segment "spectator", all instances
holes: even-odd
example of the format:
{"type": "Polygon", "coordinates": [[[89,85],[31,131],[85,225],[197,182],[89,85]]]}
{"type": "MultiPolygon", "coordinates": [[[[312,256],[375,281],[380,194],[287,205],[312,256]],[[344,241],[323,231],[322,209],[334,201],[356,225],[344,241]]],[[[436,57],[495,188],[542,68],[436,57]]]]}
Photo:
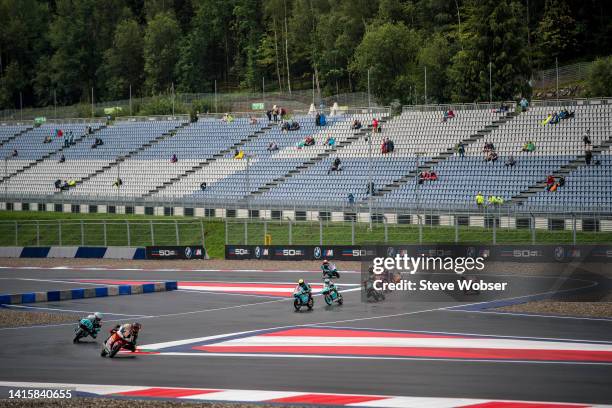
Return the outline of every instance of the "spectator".
{"type": "Polygon", "coordinates": [[[531,152],[535,151],[536,147],[533,141],[529,140],[531,141],[528,141],[523,145],[522,150],[524,152],[531,152]]]}
{"type": "Polygon", "coordinates": [[[317,112],[317,114],[315,118],[315,125],[318,126],[325,126],[326,124],[326,118],[324,114],[322,113],[317,112]]]}
{"type": "Polygon", "coordinates": [[[392,140],[388,138],[387,137],[388,143],[388,150],[390,153],[394,152],[394,144],[393,140],[392,140]]]}
{"type": "Polygon", "coordinates": [[[510,155],[506,161],[505,164],[506,167],[514,167],[516,163],[516,161],[512,154],[510,155]]]}
{"type": "Polygon", "coordinates": [[[438,179],[438,177],[435,171],[431,171],[429,174],[429,176],[428,180],[433,181],[437,181],[438,179]]]}
{"type": "Polygon", "coordinates": [[[372,122],[372,132],[375,133],[379,133],[379,122],[377,118],[374,118],[372,122]]]}
{"type": "Polygon", "coordinates": [[[122,179],[120,178],[118,178],[114,181],[113,186],[113,187],[118,188],[120,188],[123,184],[122,179]]]}
{"type": "Polygon", "coordinates": [[[336,157],[331,166],[329,170],[328,169],[328,174],[333,171],[340,171],[342,170],[341,161],[338,157],[336,157]]]}
{"type": "Polygon", "coordinates": [[[384,154],[385,154],[389,152],[388,147],[388,139],[384,137],[381,146],[381,153],[384,154]]]}
{"type": "Polygon", "coordinates": [[[205,191],[207,186],[207,183],[206,182],[202,182],[200,185],[200,187],[201,191],[205,191]]]}
{"type": "Polygon", "coordinates": [[[287,122],[282,122],[281,125],[281,130],[284,132],[286,132],[290,130],[290,124],[287,122]]]}
{"type": "Polygon", "coordinates": [[[11,157],[18,157],[18,151],[15,149],[14,149],[11,154],[11,157]]]}
{"type": "Polygon", "coordinates": [[[268,110],[266,113],[267,118],[268,116],[268,121],[271,122],[272,120],[272,110],[268,110]]]}
{"type": "Polygon", "coordinates": [[[289,126],[288,130],[291,131],[295,131],[300,129],[300,126],[298,122],[293,120],[289,126]]]}
{"type": "Polygon", "coordinates": [[[173,154],[171,157],[170,161],[171,163],[175,163],[178,162],[178,159],[176,154],[173,154]]]}
{"type": "Polygon", "coordinates": [[[556,111],[555,113],[554,111],[552,119],[550,120],[550,124],[555,124],[559,123],[560,119],[559,115],[556,111]]]}
{"type": "Polygon", "coordinates": [[[494,163],[496,162],[498,158],[498,154],[494,151],[492,150],[488,153],[486,154],[485,161],[494,163]]]}
{"type": "Polygon", "coordinates": [[[592,151],[590,150],[586,150],[585,153],[585,161],[586,165],[590,165],[592,160],[592,151]]]}
{"type": "Polygon", "coordinates": [[[73,179],[69,179],[67,183],[69,187],[73,187],[76,186],[76,181],[73,179]]]}
{"type": "Polygon", "coordinates": [[[274,122],[278,122],[279,110],[277,106],[278,105],[273,105],[272,112],[272,114],[274,122]]]}
{"type": "Polygon", "coordinates": [[[546,183],[546,189],[549,191],[555,183],[555,179],[553,175],[549,175],[547,178],[546,183]]]}
{"type": "Polygon", "coordinates": [[[545,126],[545,125],[549,124],[552,120],[554,116],[554,112],[552,112],[540,123],[545,126]]]}
{"type": "Polygon", "coordinates": [[[44,139],[43,143],[51,143],[52,141],[52,139],[50,135],[47,135],[44,139]]]}
{"type": "Polygon", "coordinates": [[[464,146],[463,142],[459,142],[458,147],[457,149],[459,154],[461,158],[464,158],[465,152],[465,144],[464,146]]]}
{"type": "Polygon", "coordinates": [[[354,205],[355,203],[355,198],[353,194],[351,193],[349,193],[347,199],[348,197],[348,201],[349,205],[354,205]]]}
{"type": "Polygon", "coordinates": [[[313,136],[307,136],[304,141],[304,145],[307,146],[313,146],[315,144],[315,140],[313,136]]]}
{"type": "Polygon", "coordinates": [[[478,193],[475,197],[476,204],[480,207],[482,207],[484,204],[485,199],[481,192],[478,192],[478,193]]]}
{"type": "Polygon", "coordinates": [[[456,118],[455,117],[455,112],[454,114],[453,110],[450,110],[446,112],[446,115],[448,119],[456,118]]]}
{"type": "Polygon", "coordinates": [[[330,136],[328,136],[324,144],[326,146],[330,147],[334,147],[336,142],[334,137],[330,136]]]}
{"type": "Polygon", "coordinates": [[[560,176],[557,183],[559,188],[560,187],[561,187],[565,185],[565,178],[562,176],[560,176]]]}
{"type": "Polygon", "coordinates": [[[520,107],[521,105],[522,111],[527,111],[529,104],[529,103],[526,98],[523,97],[520,101],[519,103],[520,107]]]}
{"type": "Polygon", "coordinates": [[[592,143],[590,137],[590,129],[588,129],[584,132],[583,136],[583,140],[585,147],[585,149],[588,149],[591,145],[592,143]]]}
{"type": "Polygon", "coordinates": [[[68,181],[64,180],[62,184],[61,185],[60,190],[67,190],[69,188],[69,184],[68,181]]]}
{"type": "Polygon", "coordinates": [[[88,135],[92,134],[93,132],[93,130],[91,126],[87,126],[86,130],[88,135]]]}
{"type": "Polygon", "coordinates": [[[251,116],[250,119],[250,124],[252,125],[256,125],[258,122],[257,118],[255,116],[251,116]]]}
{"type": "Polygon", "coordinates": [[[233,116],[229,113],[225,113],[222,118],[222,121],[226,123],[232,123],[234,120],[233,116]]]}
{"type": "Polygon", "coordinates": [[[68,147],[70,143],[69,142],[68,138],[64,138],[64,142],[63,145],[64,147],[68,147]]]}
{"type": "Polygon", "coordinates": [[[57,189],[61,189],[62,187],[62,181],[59,179],[57,179],[54,183],[55,188],[57,189]]]}
{"type": "Polygon", "coordinates": [[[362,128],[362,126],[361,122],[357,119],[355,119],[351,127],[353,130],[357,130],[362,128]]]}
{"type": "Polygon", "coordinates": [[[63,153],[60,157],[59,162],[60,163],[64,163],[66,160],[64,155],[63,153]]]}
{"type": "Polygon", "coordinates": [[[244,155],[244,151],[241,151],[237,149],[235,149],[234,154],[234,159],[238,159],[237,160],[243,159],[244,155]]]}
{"type": "Polygon", "coordinates": [[[423,184],[425,180],[426,180],[428,176],[428,172],[420,172],[418,178],[418,184],[423,184]]]}
{"type": "Polygon", "coordinates": [[[279,148],[276,142],[272,141],[268,146],[267,150],[271,152],[274,151],[279,150],[279,148]]]}

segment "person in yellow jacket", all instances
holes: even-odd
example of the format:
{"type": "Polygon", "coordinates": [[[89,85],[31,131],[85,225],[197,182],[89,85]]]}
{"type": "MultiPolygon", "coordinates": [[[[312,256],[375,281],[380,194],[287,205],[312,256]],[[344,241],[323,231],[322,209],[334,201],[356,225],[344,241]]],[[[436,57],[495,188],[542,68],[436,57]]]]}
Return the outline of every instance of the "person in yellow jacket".
{"type": "Polygon", "coordinates": [[[480,191],[475,197],[476,203],[479,207],[480,206],[484,205],[485,199],[485,198],[480,191]]]}

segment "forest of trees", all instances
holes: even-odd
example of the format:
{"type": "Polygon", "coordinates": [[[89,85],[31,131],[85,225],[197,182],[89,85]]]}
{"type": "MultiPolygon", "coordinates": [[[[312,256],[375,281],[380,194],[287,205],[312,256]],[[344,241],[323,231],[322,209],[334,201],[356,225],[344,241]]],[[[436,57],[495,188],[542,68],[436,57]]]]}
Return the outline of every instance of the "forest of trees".
{"type": "Polygon", "coordinates": [[[312,80],[323,95],[366,89],[369,69],[372,93],[386,103],[395,100],[405,103],[423,102],[425,66],[427,70],[429,102],[480,101],[489,99],[489,63],[494,77],[492,92],[496,100],[530,93],[528,84],[532,71],[553,66],[556,58],[563,64],[611,54],[612,16],[608,2],[600,0],[0,0],[0,109],[18,107],[22,96],[24,106],[62,105],[88,101],[93,87],[96,101],[123,99],[129,95],[142,96],[166,93],[172,88],[178,92],[212,92],[216,80],[220,90],[261,90],[262,78],[272,88],[286,92],[311,86],[312,80]]]}

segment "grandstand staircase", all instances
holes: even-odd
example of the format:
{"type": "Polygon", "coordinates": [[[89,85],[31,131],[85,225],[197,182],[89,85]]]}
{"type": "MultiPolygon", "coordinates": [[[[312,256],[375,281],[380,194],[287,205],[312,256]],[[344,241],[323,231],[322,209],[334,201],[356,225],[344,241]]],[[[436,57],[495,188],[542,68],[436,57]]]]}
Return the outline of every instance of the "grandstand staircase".
{"type": "MultiPolygon", "coordinates": [[[[78,180],[76,180],[76,185],[82,184],[86,181],[112,168],[117,166],[128,158],[134,156],[152,146],[169,137],[173,137],[179,129],[183,128],[189,125],[189,122],[185,122],[171,130],[165,133],[150,140],[146,143],[122,156],[119,157],[113,161],[97,170],[78,180]]],[[[54,193],[54,195],[60,195],[63,193],[63,189],[54,193]]]]}
{"type": "Polygon", "coordinates": [[[74,139],[74,145],[63,146],[56,150],[47,153],[18,170],[0,179],[0,182],[3,182],[11,177],[24,172],[29,169],[32,168],[50,157],[59,153],[60,153],[86,139],[87,137],[95,134],[108,126],[106,124],[94,130],[93,130],[91,134],[86,134],[74,139]]]}
{"type": "Polygon", "coordinates": [[[242,146],[252,140],[257,138],[278,124],[271,122],[270,123],[244,138],[235,143],[231,146],[220,151],[175,177],[167,181],[163,182],[163,184],[152,189],[142,196],[143,198],[152,196],[153,195],[173,184],[178,181],[185,178],[216,161],[217,159],[221,158],[230,152],[242,146]]]}
{"type": "MultiPolygon", "coordinates": [[[[439,153],[435,156],[421,164],[416,169],[412,170],[382,187],[382,188],[376,190],[373,196],[382,196],[394,190],[399,188],[403,185],[416,178],[420,172],[429,170],[436,165],[454,155],[456,150],[456,146],[447,148],[445,151],[439,153]]],[[[461,140],[461,143],[467,146],[481,140],[495,129],[512,120],[521,113],[516,112],[510,112],[491,123],[467,138],[461,140]]],[[[368,197],[362,200],[367,201],[368,197]]]]}
{"type": "Polygon", "coordinates": [[[9,142],[15,139],[21,135],[26,133],[33,129],[33,127],[28,127],[20,132],[15,134],[0,142],[0,147],[9,142]]]}
{"type": "MultiPolygon", "coordinates": [[[[545,190],[546,188],[546,179],[543,179],[536,182],[527,189],[512,197],[505,204],[509,206],[514,205],[521,205],[531,197],[545,190]]],[[[562,176],[565,177],[572,172],[582,167],[586,166],[585,155],[583,154],[578,156],[573,160],[561,166],[551,174],[553,177],[558,178],[562,176]]],[[[592,160],[594,161],[602,152],[610,150],[612,146],[612,136],[607,139],[607,140],[592,148],[592,160]]]]}
{"type": "MultiPolygon", "coordinates": [[[[355,141],[366,135],[370,134],[372,128],[370,124],[368,127],[364,128],[350,136],[345,140],[339,142],[332,148],[318,154],[314,157],[310,158],[286,173],[280,177],[276,178],[269,182],[259,187],[255,190],[250,192],[249,196],[258,195],[262,194],[284,182],[288,179],[296,175],[301,173],[341,149],[352,144],[355,141]]],[[[378,121],[382,125],[387,121],[387,117],[383,117],[378,121]]]]}

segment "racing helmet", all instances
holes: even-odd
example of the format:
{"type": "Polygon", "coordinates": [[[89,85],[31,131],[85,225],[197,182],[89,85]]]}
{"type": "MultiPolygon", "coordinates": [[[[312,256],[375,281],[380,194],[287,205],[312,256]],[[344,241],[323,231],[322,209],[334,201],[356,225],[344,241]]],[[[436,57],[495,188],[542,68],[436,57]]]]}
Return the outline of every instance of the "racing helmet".
{"type": "Polygon", "coordinates": [[[96,319],[95,318],[95,315],[93,314],[91,314],[87,316],[87,319],[92,320],[96,319]]]}
{"type": "Polygon", "coordinates": [[[132,330],[136,331],[137,332],[141,329],[142,325],[140,323],[136,322],[135,321],[132,325],[132,330]]]}
{"type": "Polygon", "coordinates": [[[331,282],[329,278],[326,278],[324,281],[324,283],[329,285],[330,283],[331,282]]]}
{"type": "Polygon", "coordinates": [[[329,262],[326,258],[324,261],[323,259],[323,264],[328,264],[329,262]]]}
{"type": "Polygon", "coordinates": [[[303,283],[304,285],[304,280],[303,279],[299,279],[298,282],[298,284],[302,285],[303,283]]]}
{"type": "Polygon", "coordinates": [[[94,315],[95,319],[98,320],[102,320],[103,316],[103,314],[99,312],[95,312],[94,315]]]}

